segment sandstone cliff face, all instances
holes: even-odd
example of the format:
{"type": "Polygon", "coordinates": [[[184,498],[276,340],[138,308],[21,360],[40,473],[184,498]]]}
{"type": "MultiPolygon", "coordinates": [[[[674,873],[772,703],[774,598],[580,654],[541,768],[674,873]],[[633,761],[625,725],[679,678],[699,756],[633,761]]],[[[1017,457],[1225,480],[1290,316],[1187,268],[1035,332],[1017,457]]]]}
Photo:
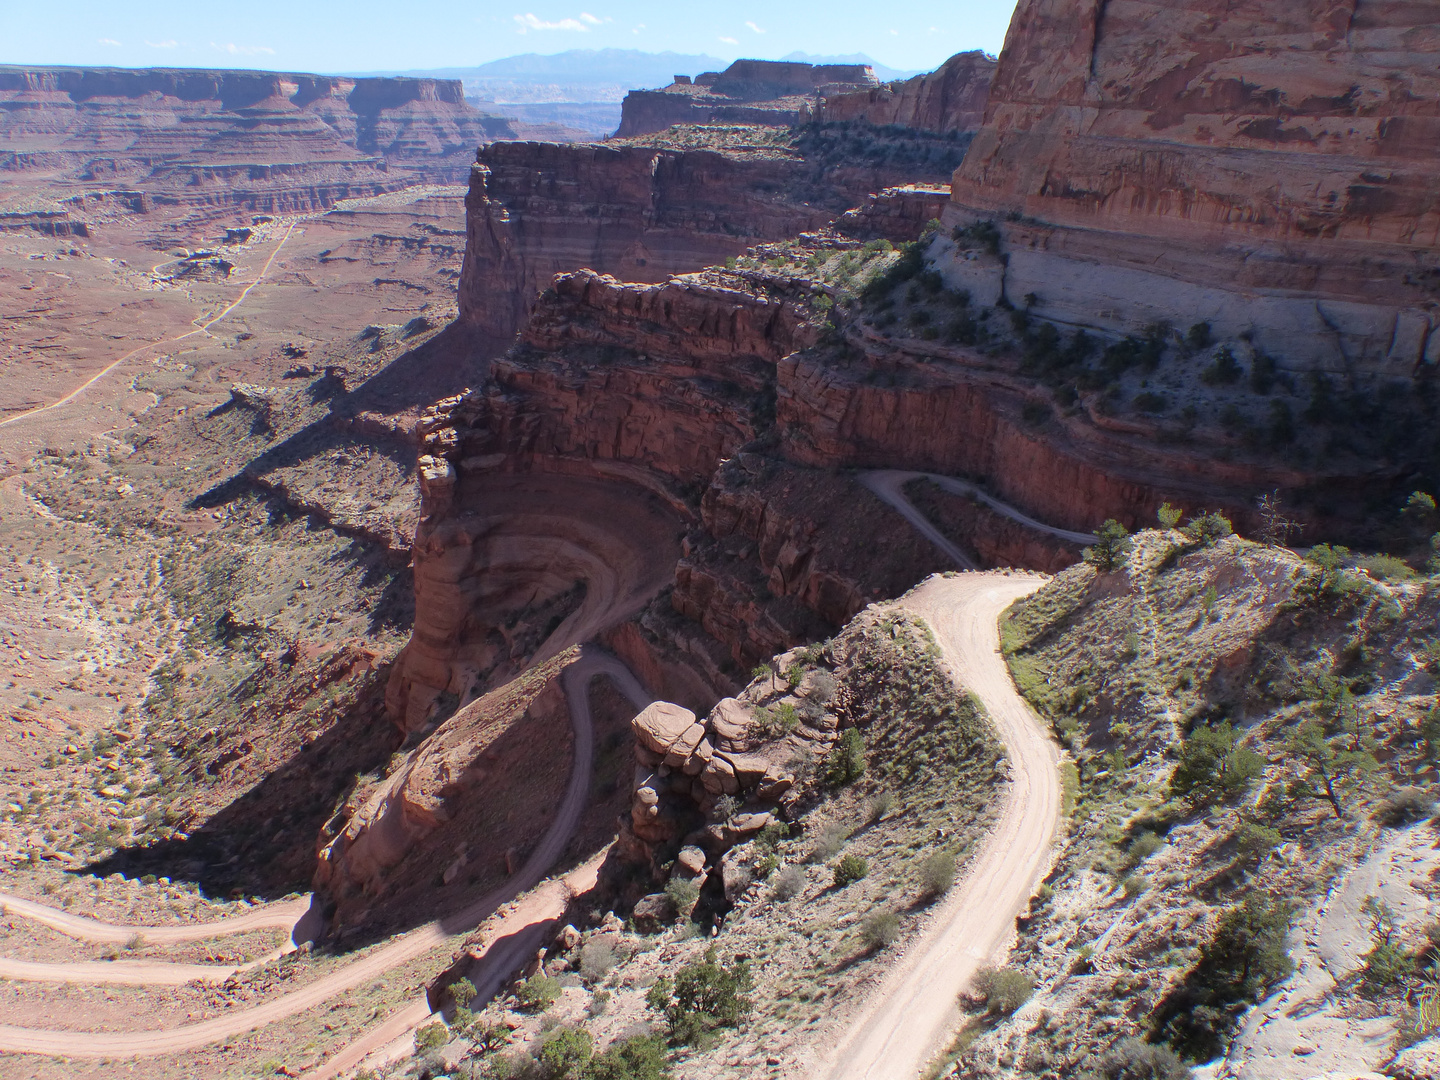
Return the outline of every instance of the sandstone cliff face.
{"type": "Polygon", "coordinates": [[[1099,1],[1024,0],[1015,14],[992,85],[985,123],[954,178],[953,223],[994,218],[1003,234],[1004,269],[971,267],[979,277],[996,277],[1010,295],[1039,294],[1047,318],[1123,331],[1167,318],[1180,327],[1205,319],[1223,337],[1244,335],[1289,366],[1405,374],[1440,357],[1434,285],[1440,266],[1434,247],[1440,220],[1435,174],[1440,10],[1433,4],[1352,3],[1230,4],[1185,0],[1160,7],[1099,1]]]}
{"type": "Polygon", "coordinates": [[[650,147],[519,143],[484,147],[472,172],[467,206],[467,244],[459,295],[462,320],[507,344],[555,274],[586,267],[639,282],[662,281],[674,273],[697,269],[740,253],[757,241],[782,239],[821,225],[849,204],[842,198],[811,206],[803,197],[786,198],[784,190],[800,185],[806,174],[804,162],[783,156],[744,157],[711,151],[669,151],[650,147]]]}
{"type": "MultiPolygon", "coordinates": [[[[516,136],[505,120],[480,113],[466,103],[458,80],[390,78],[361,79],[267,72],[4,67],[0,69],[0,140],[10,153],[0,166],[61,169],[82,180],[117,175],[205,200],[208,185],[234,186],[236,182],[304,177],[322,183],[370,184],[374,191],[400,186],[397,178],[385,184],[386,165],[423,168],[431,179],[461,178],[476,144],[516,136]]],[[[371,193],[362,186],[332,197],[371,193]]]]}
{"type": "Polygon", "coordinates": [[[839,122],[863,121],[875,125],[894,125],[941,134],[976,131],[983,122],[990,84],[997,63],[977,50],[954,55],[935,71],[914,77],[904,82],[827,96],[820,111],[820,119],[839,122]]]}

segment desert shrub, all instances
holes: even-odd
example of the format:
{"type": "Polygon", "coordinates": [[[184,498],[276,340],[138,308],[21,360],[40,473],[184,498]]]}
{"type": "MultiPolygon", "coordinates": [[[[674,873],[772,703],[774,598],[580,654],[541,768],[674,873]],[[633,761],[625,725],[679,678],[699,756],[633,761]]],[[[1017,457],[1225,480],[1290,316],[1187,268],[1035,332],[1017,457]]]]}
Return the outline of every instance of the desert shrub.
{"type": "Polygon", "coordinates": [[[1123,895],[1127,900],[1131,900],[1148,889],[1150,881],[1142,875],[1136,874],[1128,874],[1121,879],[1120,883],[1123,895]]]}
{"type": "Polygon", "coordinates": [[[1359,558],[1357,565],[1369,572],[1370,576],[1379,580],[1392,580],[1401,581],[1415,578],[1416,572],[1403,559],[1387,554],[1375,554],[1359,558]]]}
{"type": "Polygon", "coordinates": [[[450,1041],[449,1031],[444,1023],[437,1021],[417,1029],[415,1036],[415,1043],[417,1051],[422,1053],[443,1047],[450,1041]]]}
{"type": "Polygon", "coordinates": [[[1232,351],[1226,346],[1219,349],[1211,364],[1201,372],[1201,381],[1207,385],[1229,385],[1239,381],[1244,373],[1232,351]]]}
{"type": "Polygon", "coordinates": [[[518,1005],[524,1010],[538,1012],[549,1008],[559,999],[561,987],[556,979],[537,973],[529,978],[516,989],[515,994],[518,1005]]]}
{"type": "Polygon", "coordinates": [[[579,1080],[593,1054],[593,1041],[591,1035],[583,1028],[559,1027],[547,1034],[540,1043],[538,1058],[551,1080],[579,1080]]]}
{"type": "Polygon", "coordinates": [[[687,918],[699,900],[699,888],[693,881],[676,877],[667,882],[664,890],[679,918],[687,918]]]}
{"type": "Polygon", "coordinates": [[[838,683],[835,677],[831,672],[824,670],[817,670],[811,674],[806,694],[807,698],[822,704],[827,703],[833,699],[838,689],[838,683]]]}
{"type": "Polygon", "coordinates": [[[1381,995],[1415,972],[1415,960],[1399,943],[1394,913],[1387,904],[1372,895],[1362,901],[1362,911],[1367,921],[1372,943],[1371,949],[1365,954],[1361,977],[1363,989],[1371,995],[1381,995]]]}
{"type": "Polygon", "coordinates": [[[846,838],[846,830],[836,822],[827,822],[819,829],[806,859],[813,863],[825,862],[839,852],[843,846],[846,838]]]}
{"type": "Polygon", "coordinates": [[[975,991],[981,995],[988,1010],[992,1012],[1007,1015],[1014,1013],[1028,1001],[1034,989],[1034,981],[1026,972],[1013,968],[988,968],[983,968],[975,975],[975,991]]]}
{"type": "Polygon", "coordinates": [[[455,1006],[459,1009],[467,1009],[477,992],[472,982],[467,978],[461,978],[450,984],[448,988],[448,993],[455,1006]]]}
{"type": "Polygon", "coordinates": [[[1134,837],[1127,847],[1126,852],[1128,865],[1132,867],[1139,865],[1165,845],[1165,841],[1153,831],[1143,830],[1134,837]]]}
{"type": "Polygon", "coordinates": [[[1198,959],[1179,985],[1162,1001],[1155,1013],[1155,1033],[1187,1060],[1208,1061],[1222,1053],[1246,1006],[1263,998],[1270,988],[1288,976],[1293,967],[1285,945],[1293,909],[1283,900],[1252,892],[1222,915],[1212,936],[1202,947],[1198,959]]]}
{"type": "Polygon", "coordinates": [[[877,822],[883,818],[893,805],[894,798],[892,793],[887,790],[882,790],[870,798],[867,803],[866,812],[867,820],[872,823],[877,822]]]}
{"type": "Polygon", "coordinates": [[[898,938],[900,929],[898,916],[894,912],[882,911],[873,913],[864,919],[859,930],[861,940],[868,951],[875,951],[890,945],[898,938]]]}
{"type": "Polygon", "coordinates": [[[582,946],[580,958],[580,973],[584,979],[592,981],[602,978],[606,974],[619,962],[619,957],[611,943],[603,940],[591,940],[582,946]]]}
{"type": "Polygon", "coordinates": [[[1102,572],[1111,572],[1124,565],[1133,543],[1126,528],[1113,518],[1105,521],[1097,531],[1097,539],[1094,546],[1084,549],[1083,555],[1086,561],[1102,572]]]}
{"type": "Polygon", "coordinates": [[[1162,395],[1152,391],[1143,391],[1135,396],[1132,403],[1138,411],[1146,413],[1156,413],[1163,412],[1167,405],[1167,399],[1162,395]]]}
{"type": "Polygon", "coordinates": [[[586,1075],[587,1080],[665,1080],[671,1075],[662,1041],[654,1036],[640,1035],[613,1043],[601,1054],[591,1059],[586,1075]]]}
{"type": "Polygon", "coordinates": [[[1282,838],[1279,830],[1249,821],[1240,824],[1233,835],[1237,851],[1241,858],[1246,861],[1256,861],[1261,860],[1281,844],[1282,838]]]}
{"type": "Polygon", "coordinates": [[[1171,777],[1171,796],[1185,799],[1197,808],[1206,808],[1222,802],[1233,802],[1243,796],[1255,779],[1263,774],[1265,762],[1261,755],[1241,745],[1242,733],[1226,720],[1215,726],[1199,725],[1187,735],[1181,745],[1180,761],[1171,777]]]}
{"type": "Polygon", "coordinates": [[[937,851],[926,857],[921,864],[920,873],[920,885],[922,895],[928,898],[935,898],[947,892],[953,885],[956,879],[956,859],[952,853],[945,851],[937,851]]]}
{"type": "Polygon", "coordinates": [[[1082,1076],[1082,1080],[1191,1080],[1192,1072],[1168,1046],[1147,1043],[1137,1038],[1126,1038],[1091,1062],[1086,1062],[1087,1070],[1082,1076]]]}
{"type": "Polygon", "coordinates": [[[1379,765],[1371,752],[1363,746],[1354,745],[1358,740],[1347,737],[1328,738],[1322,722],[1313,720],[1303,724],[1291,734],[1288,746],[1291,759],[1303,768],[1303,773],[1290,781],[1286,788],[1287,795],[1294,800],[1326,801],[1339,821],[1344,819],[1346,799],[1363,778],[1376,770],[1379,765]]]}
{"type": "Polygon", "coordinates": [[[713,815],[716,820],[722,822],[728,822],[737,814],[743,805],[740,800],[730,795],[721,795],[714,804],[713,815]]]}
{"type": "Polygon", "coordinates": [[[797,866],[787,866],[777,875],[775,883],[772,889],[772,895],[781,902],[792,899],[801,892],[804,886],[805,878],[803,871],[797,866]]]}
{"type": "Polygon", "coordinates": [[[1208,347],[1213,341],[1211,323],[1202,321],[1194,324],[1190,327],[1185,336],[1185,345],[1193,351],[1198,351],[1208,347]]]}
{"type": "Polygon", "coordinates": [[[1157,519],[1162,529],[1169,530],[1176,528],[1183,515],[1183,510],[1177,508],[1166,502],[1157,509],[1157,519]]]}
{"type": "Polygon", "coordinates": [[[503,1024],[487,1023],[485,1024],[472,1024],[464,1033],[482,1055],[492,1053],[510,1042],[511,1034],[510,1029],[503,1024]]]}
{"type": "Polygon", "coordinates": [[[841,786],[854,782],[865,772],[865,745],[863,736],[857,728],[848,728],[843,732],[835,745],[830,751],[826,760],[826,781],[833,786],[841,786]]]}
{"type": "Polygon", "coordinates": [[[1217,541],[1234,534],[1233,526],[1231,520],[1218,512],[1207,512],[1194,517],[1181,529],[1191,541],[1208,547],[1217,541]]]}
{"type": "Polygon", "coordinates": [[[868,863],[864,858],[851,854],[842,857],[835,865],[833,869],[833,878],[835,887],[843,888],[866,877],[869,871],[868,863]]]}
{"type": "Polygon", "coordinates": [[[702,960],[683,966],[673,979],[662,977],[647,992],[646,1005],[665,1016],[671,1042],[678,1045],[693,1045],[703,1048],[713,1041],[716,1028],[738,1026],[749,1013],[752,1005],[749,995],[754,982],[744,961],[725,966],[717,960],[715,948],[710,948],[702,960]]]}
{"type": "Polygon", "coordinates": [[[1429,816],[1435,809],[1435,802],[1423,788],[1412,786],[1406,786],[1398,789],[1382,800],[1375,812],[1376,819],[1388,826],[1397,827],[1429,816]]]}

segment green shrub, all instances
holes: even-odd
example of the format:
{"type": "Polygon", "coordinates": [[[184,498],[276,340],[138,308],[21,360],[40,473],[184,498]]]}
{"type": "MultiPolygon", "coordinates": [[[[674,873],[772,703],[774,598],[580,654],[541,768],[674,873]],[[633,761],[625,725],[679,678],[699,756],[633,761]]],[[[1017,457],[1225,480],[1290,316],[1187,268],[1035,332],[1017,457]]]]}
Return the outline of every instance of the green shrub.
{"type": "Polygon", "coordinates": [[[833,877],[835,887],[843,888],[866,877],[869,871],[868,862],[861,857],[851,854],[842,857],[834,866],[833,877]]]}
{"type": "Polygon", "coordinates": [[[894,912],[883,911],[873,913],[864,919],[860,928],[860,939],[868,951],[876,951],[893,943],[899,937],[900,927],[898,916],[894,912]]]}
{"type": "Polygon", "coordinates": [[[646,994],[647,1005],[664,1016],[668,1024],[671,1043],[679,1045],[694,1045],[703,1049],[714,1040],[714,1032],[720,1027],[737,1027],[751,1011],[752,1003],[749,996],[754,982],[744,961],[722,966],[717,960],[713,946],[701,960],[682,967],[673,980],[667,976],[657,980],[646,994]]]}
{"type": "Polygon", "coordinates": [[[647,1035],[639,1035],[614,1043],[601,1054],[591,1060],[586,1076],[587,1080],[664,1080],[671,1076],[663,1043],[657,1038],[647,1035]]]}
{"type": "Polygon", "coordinates": [[[827,756],[826,765],[826,780],[832,786],[842,786],[853,782],[863,775],[866,766],[864,738],[858,729],[852,727],[845,730],[827,756]]]}
{"type": "MultiPolygon", "coordinates": [[[[581,976],[588,981],[594,981],[600,979],[616,966],[620,959],[611,943],[604,940],[592,940],[582,945],[579,966],[581,976]]],[[[672,904],[675,898],[671,896],[672,904]]]]}
{"type": "Polygon", "coordinates": [[[1102,572],[1111,572],[1124,565],[1133,543],[1126,529],[1114,518],[1105,521],[1097,531],[1097,539],[1094,546],[1084,549],[1083,555],[1086,561],[1102,572]]]}
{"type": "Polygon", "coordinates": [[[502,1024],[489,1023],[485,1024],[472,1024],[464,1033],[482,1055],[492,1053],[509,1043],[511,1036],[510,1029],[502,1024]]]}
{"type": "Polygon", "coordinates": [[[870,798],[867,803],[866,812],[867,821],[874,823],[880,821],[892,807],[894,799],[893,794],[887,790],[882,790],[870,798]]]}
{"type": "Polygon", "coordinates": [[[1230,385],[1238,382],[1245,372],[1228,346],[1223,346],[1218,351],[1212,363],[1201,372],[1201,381],[1207,385],[1230,385]]]}
{"type": "Polygon", "coordinates": [[[582,1028],[561,1027],[555,1029],[545,1036],[541,1042],[538,1055],[539,1060],[552,1080],[580,1080],[593,1053],[593,1041],[591,1035],[582,1028]]]}
{"type": "Polygon", "coordinates": [[[537,973],[524,982],[514,993],[520,1008],[534,1012],[542,1011],[552,1006],[560,996],[561,987],[556,979],[537,973]]]}
{"type": "Polygon", "coordinates": [[[467,1009],[477,992],[472,982],[467,978],[461,978],[450,984],[447,989],[450,997],[455,1006],[460,1009],[467,1009]]]}
{"type": "Polygon", "coordinates": [[[1392,580],[1401,581],[1415,578],[1416,572],[1405,561],[1397,557],[1385,554],[1375,554],[1360,558],[1357,562],[1358,566],[1366,570],[1376,580],[1392,580]]]}
{"type": "Polygon", "coordinates": [[[442,1047],[450,1041],[449,1031],[444,1023],[437,1021],[417,1029],[415,1036],[415,1045],[418,1052],[422,1053],[442,1047]]]}
{"type": "Polygon", "coordinates": [[[1233,835],[1238,853],[1243,860],[1250,862],[1261,860],[1280,845],[1282,837],[1278,830],[1260,824],[1246,821],[1241,823],[1233,835]]]}
{"type": "Polygon", "coordinates": [[[1231,520],[1218,512],[1210,512],[1197,515],[1180,530],[1193,542],[1209,547],[1217,541],[1234,534],[1233,526],[1231,520]]]}
{"type": "Polygon", "coordinates": [[[1163,847],[1166,842],[1153,831],[1145,830],[1137,834],[1127,847],[1126,852],[1128,865],[1132,867],[1137,866],[1163,847]]]}
{"type": "Polygon", "coordinates": [[[694,908],[699,899],[699,888],[693,881],[676,877],[669,880],[666,885],[664,891],[680,919],[687,918],[694,908]]]}
{"type": "Polygon", "coordinates": [[[1222,915],[1211,938],[1203,945],[1196,962],[1179,985],[1156,1008],[1154,1033],[1189,1060],[1207,1061],[1221,1055],[1246,1006],[1262,998],[1292,971],[1293,967],[1285,946],[1292,913],[1291,905],[1282,900],[1253,892],[1222,915]]]}
{"type": "Polygon", "coordinates": [[[1398,933],[1393,912],[1388,905],[1372,895],[1362,901],[1362,911],[1369,925],[1372,947],[1365,955],[1362,971],[1362,986],[1370,995],[1381,995],[1414,973],[1416,965],[1413,957],[1403,949],[1397,940],[1398,933]]]}
{"type": "Polygon", "coordinates": [[[1033,993],[1034,981],[1026,972],[1013,968],[993,968],[987,967],[980,970],[975,977],[975,990],[981,995],[988,1010],[1003,1015],[1011,1015],[1025,1004],[1033,993]]]}
{"type": "Polygon", "coordinates": [[[1187,735],[1181,745],[1180,761],[1171,777],[1171,793],[1173,797],[1185,799],[1197,808],[1207,808],[1221,802],[1233,802],[1243,796],[1255,779],[1264,774],[1265,758],[1241,744],[1242,733],[1226,720],[1215,726],[1199,725],[1187,735]]]}
{"type": "Polygon", "coordinates": [[[956,859],[952,853],[945,851],[937,851],[927,856],[921,864],[920,873],[920,885],[922,895],[927,898],[935,898],[947,892],[953,885],[956,879],[956,859]]]}

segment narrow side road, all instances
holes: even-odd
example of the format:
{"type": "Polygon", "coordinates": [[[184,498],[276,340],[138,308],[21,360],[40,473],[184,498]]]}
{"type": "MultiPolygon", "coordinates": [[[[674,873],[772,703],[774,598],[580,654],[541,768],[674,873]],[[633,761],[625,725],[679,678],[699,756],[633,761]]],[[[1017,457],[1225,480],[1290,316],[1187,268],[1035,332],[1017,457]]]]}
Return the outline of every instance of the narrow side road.
{"type": "Polygon", "coordinates": [[[1010,603],[1040,587],[1043,577],[1007,571],[935,576],[896,603],[928,622],[958,686],[977,695],[1009,754],[1010,775],[999,820],[963,879],[953,888],[924,932],[893,965],[812,1075],[827,1080],[915,1080],[927,1062],[943,1051],[960,1022],[957,998],[981,965],[1001,959],[1015,935],[1015,919],[1045,874],[1058,828],[1062,801],[1058,747],[1017,692],[998,648],[997,618],[1010,603]]]}
{"type": "MultiPolygon", "coordinates": [[[[0,1024],[0,1051],[93,1059],[153,1056],[181,1052],[223,1040],[312,1008],[472,930],[502,906],[539,883],[567,845],[587,801],[594,751],[593,725],[587,692],[590,680],[601,674],[614,678],[621,690],[641,709],[652,701],[625,666],[605,652],[587,646],[562,677],[569,701],[571,721],[575,736],[572,772],[565,796],[547,833],[520,871],[500,888],[455,913],[425,925],[302,988],[251,1008],[171,1029],[130,1032],[82,1032],[35,1029],[0,1024]]],[[[532,902],[509,914],[495,927],[496,939],[522,932],[538,919],[532,902]]],[[[554,898],[545,909],[558,905],[556,913],[564,908],[565,890],[558,881],[543,893],[554,898]]]]}
{"type": "Polygon", "coordinates": [[[139,934],[150,944],[165,945],[186,943],[261,929],[278,928],[294,931],[311,907],[311,896],[307,894],[297,899],[277,902],[246,914],[204,923],[164,925],[160,926],[111,924],[40,904],[11,894],[0,892],[0,914],[23,917],[42,924],[76,939],[98,943],[126,943],[139,934]]]}

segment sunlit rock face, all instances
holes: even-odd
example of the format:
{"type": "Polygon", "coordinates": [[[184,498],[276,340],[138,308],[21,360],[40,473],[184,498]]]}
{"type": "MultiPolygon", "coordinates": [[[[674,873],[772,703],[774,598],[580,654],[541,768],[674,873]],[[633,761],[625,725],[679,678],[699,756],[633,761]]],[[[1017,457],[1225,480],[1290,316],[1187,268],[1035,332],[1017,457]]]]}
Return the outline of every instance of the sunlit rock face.
{"type": "Polygon", "coordinates": [[[1440,116],[1440,3],[1169,0],[1022,0],[1011,25],[990,93],[985,122],[954,178],[949,225],[994,220],[1002,235],[999,255],[970,252],[948,270],[994,296],[1038,295],[1040,313],[1059,322],[1125,332],[1165,319],[1180,327],[1207,320],[1221,337],[1244,337],[1291,367],[1407,374],[1440,358],[1436,308],[1440,116]]]}

